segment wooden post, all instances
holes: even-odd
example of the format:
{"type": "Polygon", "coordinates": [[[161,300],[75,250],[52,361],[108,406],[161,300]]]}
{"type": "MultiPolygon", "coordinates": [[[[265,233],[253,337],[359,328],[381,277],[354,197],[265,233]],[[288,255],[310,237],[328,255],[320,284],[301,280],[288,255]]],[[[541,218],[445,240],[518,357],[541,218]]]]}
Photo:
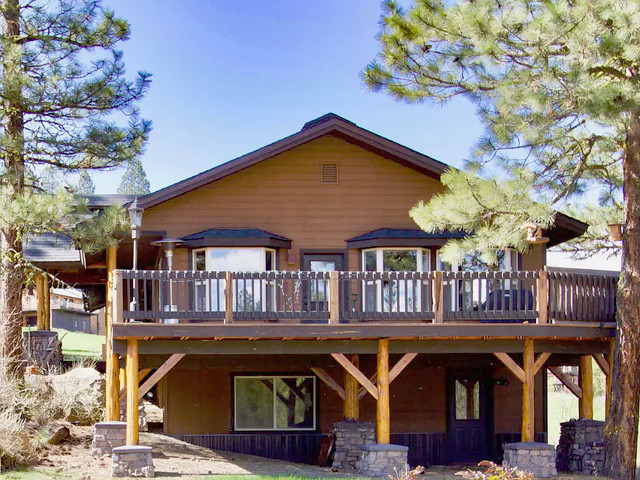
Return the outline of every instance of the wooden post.
{"type": "MultiPolygon", "coordinates": [[[[343,413],[344,418],[348,420],[359,420],[359,383],[348,371],[343,369],[344,371],[344,389],[345,393],[343,413]]],[[[359,368],[359,354],[354,354],[349,356],[349,359],[354,366],[359,368]]]]}
{"type": "Polygon", "coordinates": [[[340,306],[339,283],[339,271],[330,271],[329,274],[329,314],[330,312],[329,321],[330,324],[338,324],[340,320],[340,306]]]}
{"type": "Polygon", "coordinates": [[[548,296],[549,292],[548,285],[548,273],[546,270],[542,270],[539,272],[539,276],[537,280],[537,299],[536,303],[538,314],[538,323],[548,323],[548,296]]]}
{"type": "Polygon", "coordinates": [[[229,271],[225,271],[225,311],[224,323],[229,324],[233,323],[233,273],[229,271]]]}
{"type": "Polygon", "coordinates": [[[535,416],[534,385],[535,378],[534,365],[535,361],[534,348],[534,340],[531,338],[526,338],[524,342],[523,365],[524,375],[522,405],[522,442],[533,442],[535,438],[535,416]]]}
{"type": "Polygon", "coordinates": [[[607,357],[609,365],[609,373],[606,378],[606,396],[605,413],[605,417],[608,417],[610,407],[611,399],[611,393],[613,374],[614,373],[613,366],[614,357],[615,341],[611,341],[609,347],[609,353],[607,357]]]}
{"type": "Polygon", "coordinates": [[[377,368],[377,386],[378,390],[377,409],[377,444],[390,444],[390,405],[389,382],[389,343],[388,339],[380,339],[378,345],[377,368]]]}
{"type": "Polygon", "coordinates": [[[116,270],[117,252],[116,247],[110,245],[106,251],[108,278],[106,289],[106,378],[106,419],[109,421],[120,421],[119,394],[119,385],[118,356],[113,351],[112,331],[111,326],[117,315],[121,315],[123,305],[114,300],[114,271],[116,270]]]}
{"type": "Polygon", "coordinates": [[[36,330],[45,330],[46,328],[44,318],[45,302],[44,291],[43,278],[40,273],[36,273],[35,276],[36,298],[37,303],[36,318],[36,330]]]}
{"type": "Polygon", "coordinates": [[[121,364],[119,370],[119,386],[120,390],[119,393],[119,401],[122,401],[126,396],[126,384],[127,386],[126,377],[126,364],[121,364]]]}
{"type": "Polygon", "coordinates": [[[443,283],[443,272],[439,271],[435,271],[432,286],[432,307],[434,315],[434,323],[443,323],[444,319],[444,306],[443,283]]]}
{"type": "Polygon", "coordinates": [[[579,385],[582,391],[582,395],[579,401],[579,417],[582,419],[593,419],[593,382],[592,359],[590,355],[580,356],[579,377],[579,385]]]}
{"type": "Polygon", "coordinates": [[[138,382],[137,378],[138,372],[138,343],[137,339],[127,339],[126,369],[127,385],[126,410],[126,445],[137,445],[139,436],[138,427],[138,382]]]}
{"type": "Polygon", "coordinates": [[[48,276],[44,272],[42,275],[43,288],[44,298],[44,312],[43,310],[45,330],[51,330],[51,287],[48,276]]]}

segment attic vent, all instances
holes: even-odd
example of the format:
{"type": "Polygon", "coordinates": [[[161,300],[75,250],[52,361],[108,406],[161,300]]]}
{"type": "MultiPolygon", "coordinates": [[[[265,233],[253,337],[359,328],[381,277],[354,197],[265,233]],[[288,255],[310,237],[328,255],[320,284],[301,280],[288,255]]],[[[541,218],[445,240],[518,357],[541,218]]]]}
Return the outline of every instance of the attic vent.
{"type": "Polygon", "coordinates": [[[335,163],[326,163],[321,165],[321,184],[338,184],[338,165],[335,163]]]}

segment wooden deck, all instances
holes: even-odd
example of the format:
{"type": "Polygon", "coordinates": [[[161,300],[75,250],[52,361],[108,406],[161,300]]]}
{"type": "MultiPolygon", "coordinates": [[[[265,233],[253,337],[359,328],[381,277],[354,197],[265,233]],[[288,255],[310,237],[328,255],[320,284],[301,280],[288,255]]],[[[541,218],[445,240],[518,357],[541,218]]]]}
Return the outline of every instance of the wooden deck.
{"type": "Polygon", "coordinates": [[[545,323],[561,321],[615,322],[617,278],[606,275],[589,275],[540,271],[492,272],[317,272],[292,271],[272,272],[139,271],[117,270],[115,274],[114,288],[121,301],[121,321],[141,321],[158,323],[266,321],[280,323],[355,323],[389,321],[402,321],[426,323],[505,321],[511,323],[530,321],[545,323]]]}

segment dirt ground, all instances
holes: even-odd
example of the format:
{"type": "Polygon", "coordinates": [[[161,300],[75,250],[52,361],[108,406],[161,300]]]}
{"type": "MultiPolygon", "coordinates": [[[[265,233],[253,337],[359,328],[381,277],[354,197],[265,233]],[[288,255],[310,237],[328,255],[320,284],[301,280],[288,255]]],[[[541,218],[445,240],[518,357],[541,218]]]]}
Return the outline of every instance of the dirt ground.
{"type": "MultiPolygon", "coordinates": [[[[245,476],[285,476],[315,478],[328,477],[357,477],[334,472],[330,468],[299,464],[247,455],[211,450],[196,446],[161,435],[149,433],[140,433],[140,444],[152,446],[156,476],[165,479],[194,479],[203,480],[208,477],[215,478],[222,475],[245,476]]],[[[74,480],[103,480],[110,479],[111,458],[107,457],[97,457],[92,454],[91,447],[93,427],[75,427],[71,428],[71,438],[58,446],[49,446],[42,454],[41,464],[34,467],[35,478],[50,478],[74,480]]],[[[424,474],[424,480],[459,480],[463,477],[455,475],[462,467],[431,467],[424,474]]],[[[574,480],[583,479],[598,480],[598,477],[584,477],[563,475],[557,478],[564,480],[574,480]]]]}

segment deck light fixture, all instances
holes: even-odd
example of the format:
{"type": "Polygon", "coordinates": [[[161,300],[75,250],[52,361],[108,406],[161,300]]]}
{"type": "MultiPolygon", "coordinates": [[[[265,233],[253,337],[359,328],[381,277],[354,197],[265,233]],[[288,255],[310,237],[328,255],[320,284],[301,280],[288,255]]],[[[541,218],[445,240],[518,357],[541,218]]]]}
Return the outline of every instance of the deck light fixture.
{"type": "MultiPolygon", "coordinates": [[[[142,222],[143,209],[139,206],[136,195],[133,202],[131,204],[128,209],[130,220],[131,234],[133,241],[133,263],[132,267],[135,272],[137,269],[137,243],[142,222]]],[[[133,288],[133,295],[130,304],[130,311],[137,311],[137,281],[134,281],[132,286],[133,288]]]]}
{"type": "Polygon", "coordinates": [[[137,270],[137,242],[142,223],[143,208],[140,207],[138,203],[137,194],[128,209],[130,220],[131,235],[133,240],[133,271],[137,270]]]}

